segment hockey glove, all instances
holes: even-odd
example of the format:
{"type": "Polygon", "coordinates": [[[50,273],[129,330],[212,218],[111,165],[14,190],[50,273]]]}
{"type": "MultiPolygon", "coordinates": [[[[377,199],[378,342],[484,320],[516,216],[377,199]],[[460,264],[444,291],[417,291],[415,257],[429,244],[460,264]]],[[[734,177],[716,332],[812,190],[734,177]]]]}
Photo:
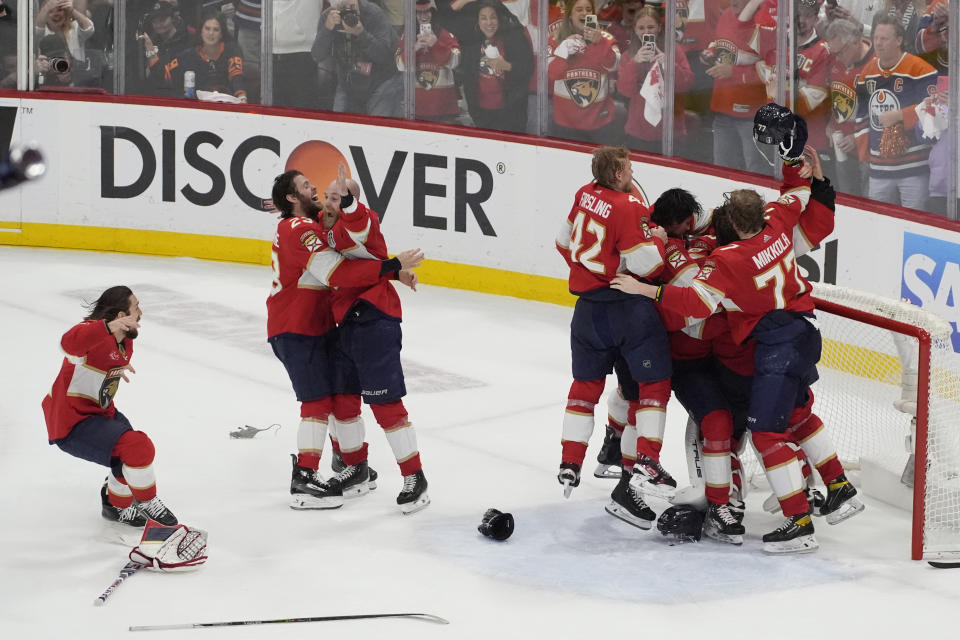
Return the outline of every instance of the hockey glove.
{"type": "Polygon", "coordinates": [[[202,530],[189,528],[181,524],[174,526],[165,526],[149,519],[139,545],[132,550],[129,555],[130,560],[156,570],[172,572],[192,570],[205,563],[208,557],[206,553],[208,532],[202,530]]]}
{"type": "Polygon", "coordinates": [[[811,187],[810,198],[819,202],[831,210],[835,211],[835,203],[836,193],[830,182],[829,178],[824,177],[823,181],[815,178],[811,180],[811,187]]]}
{"type": "Polygon", "coordinates": [[[478,531],[485,536],[500,541],[506,540],[512,535],[514,528],[514,520],[512,514],[508,513],[504,513],[494,508],[490,508],[485,512],[482,522],[478,527],[478,531]]]}

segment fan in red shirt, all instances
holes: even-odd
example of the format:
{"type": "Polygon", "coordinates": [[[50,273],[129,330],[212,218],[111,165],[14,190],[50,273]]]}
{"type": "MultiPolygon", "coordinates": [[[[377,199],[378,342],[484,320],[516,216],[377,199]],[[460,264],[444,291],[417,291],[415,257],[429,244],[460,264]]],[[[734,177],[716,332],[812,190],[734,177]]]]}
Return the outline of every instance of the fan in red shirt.
{"type": "Polygon", "coordinates": [[[143,528],[148,517],[164,525],[173,526],[178,524],[177,518],[157,496],[155,471],[153,465],[155,450],[152,440],[143,432],[133,429],[128,419],[115,407],[114,400],[121,379],[128,382],[127,372],[136,372],[131,364],[134,340],[138,337],[142,312],[137,298],[128,287],[120,285],[107,289],[93,302],[86,318],[63,335],[60,345],[64,353],[61,369],[50,391],[42,403],[50,443],[71,455],[107,467],[111,470],[101,490],[102,516],[109,521],[120,525],[143,528]]]}

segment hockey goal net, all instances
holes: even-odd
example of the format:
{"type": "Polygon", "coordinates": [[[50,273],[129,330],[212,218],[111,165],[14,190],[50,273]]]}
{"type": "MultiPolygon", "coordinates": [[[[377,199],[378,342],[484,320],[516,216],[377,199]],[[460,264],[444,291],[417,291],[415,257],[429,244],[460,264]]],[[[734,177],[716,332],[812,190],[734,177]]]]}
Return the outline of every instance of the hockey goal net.
{"type": "Polygon", "coordinates": [[[913,511],[911,558],[932,561],[960,561],[960,356],[953,351],[950,324],[934,314],[907,303],[841,287],[814,284],[814,293],[824,346],[819,368],[821,378],[814,386],[816,413],[823,419],[834,440],[842,463],[860,482],[866,494],[913,511]]]}

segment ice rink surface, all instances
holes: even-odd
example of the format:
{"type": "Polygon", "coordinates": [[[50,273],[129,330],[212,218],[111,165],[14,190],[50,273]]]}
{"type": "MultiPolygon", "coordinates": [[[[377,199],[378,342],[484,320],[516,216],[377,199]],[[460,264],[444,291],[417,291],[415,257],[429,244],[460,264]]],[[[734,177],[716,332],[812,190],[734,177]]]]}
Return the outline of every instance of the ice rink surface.
{"type": "MultiPolygon", "coordinates": [[[[560,425],[569,381],[568,307],[427,286],[401,292],[404,304],[404,360],[409,394],[405,400],[419,439],[432,505],[413,516],[400,516],[394,500],[402,482],[388,445],[365,408],[371,465],[380,472],[379,489],[334,511],[297,512],[288,508],[291,451],[295,451],[299,410],[282,367],[265,342],[265,299],[271,278],[269,268],[175,258],[0,247],[0,349],[4,364],[0,378],[0,634],[4,638],[116,638],[129,636],[130,625],[421,611],[450,619],[449,627],[408,620],[351,621],[150,633],[160,637],[286,638],[313,637],[465,638],[714,637],[954,638],[960,571],[939,571],[909,559],[910,514],[866,498],[866,512],[836,527],[816,520],[820,551],[814,554],[779,558],[762,555],[759,538],[782,520],[761,510],[765,490],[748,496],[747,541],[740,549],[711,541],[672,547],[654,530],[643,532],[604,514],[614,482],[586,476],[568,501],[555,479],[560,452],[560,425]],[[48,446],[40,404],[61,366],[60,336],[86,313],[80,305],[116,283],[131,286],[145,311],[133,361],[137,374],[117,393],[116,406],[156,442],[159,494],[184,523],[210,531],[209,561],[200,571],[182,574],[137,573],[119,588],[102,609],[92,604],[125,564],[127,549],[104,538],[98,491],[107,471],[48,446]],[[517,532],[501,544],[481,537],[475,528],[488,506],[514,513],[517,532]],[[229,432],[245,424],[261,427],[276,423],[283,426],[248,440],[230,439],[229,432]]],[[[663,463],[683,483],[686,474],[681,447],[685,416],[671,403],[663,463]]],[[[590,469],[602,438],[606,409],[601,404],[587,462],[590,469]]]]}

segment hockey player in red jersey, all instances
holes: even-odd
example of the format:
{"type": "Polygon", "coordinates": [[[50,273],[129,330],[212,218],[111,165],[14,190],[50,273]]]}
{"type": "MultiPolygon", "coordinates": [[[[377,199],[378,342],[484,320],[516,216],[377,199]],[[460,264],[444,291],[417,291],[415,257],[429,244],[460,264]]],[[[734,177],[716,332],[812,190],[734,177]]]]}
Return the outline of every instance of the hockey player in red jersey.
{"type": "MultiPolygon", "coordinates": [[[[754,370],[748,424],[770,481],[787,519],[781,527],[764,536],[764,550],[773,554],[811,551],[817,548],[809,505],[804,493],[799,461],[786,432],[792,413],[803,409],[811,399],[808,388],[817,378],[816,366],[822,345],[819,332],[812,321],[814,309],[809,286],[795,266],[793,231],[810,195],[809,181],[802,179],[800,159],[806,137],[805,122],[780,106],[769,105],[760,111],[755,121],[760,142],[779,142],[783,159],[786,191],[776,202],[765,205],[757,192],[741,190],[729,194],[727,209],[732,226],[740,240],[715,251],[704,264],[691,287],[662,286],[657,288],[624,275],[614,279],[611,287],[661,300],[664,306],[689,317],[706,318],[721,304],[725,306],[733,340],[739,344],[750,338],[754,344],[754,370]]],[[[836,501],[857,491],[846,481],[828,489],[836,492],[836,501]]]]}
{"type": "MultiPolygon", "coordinates": [[[[343,504],[345,486],[340,483],[326,483],[317,473],[331,414],[335,414],[338,406],[354,404],[353,400],[336,395],[333,364],[333,353],[337,338],[331,303],[330,287],[376,283],[382,276],[418,265],[423,256],[417,249],[405,252],[393,259],[373,261],[348,261],[327,245],[327,230],[317,217],[321,207],[316,199],[316,188],[298,171],[291,169],[274,180],[272,198],[281,215],[273,247],[272,260],[274,279],[267,302],[268,341],[286,369],[301,407],[301,421],[298,431],[298,455],[294,457],[291,485],[292,509],[336,508],[343,504]]],[[[369,476],[347,486],[347,495],[359,495],[367,491],[369,476]]],[[[361,429],[359,446],[365,448],[361,429]]],[[[352,449],[343,455],[349,459],[352,449]]]]}
{"type": "MultiPolygon", "coordinates": [[[[351,444],[344,442],[344,425],[361,425],[360,398],[368,405],[385,434],[403,477],[403,486],[396,500],[402,514],[411,514],[429,506],[428,484],[423,472],[415,431],[402,401],[406,391],[400,356],[402,341],[401,325],[402,311],[399,297],[391,281],[397,279],[414,290],[417,282],[415,272],[403,270],[382,276],[374,283],[334,288],[332,306],[339,334],[336,364],[339,388],[354,399],[352,405],[334,406],[344,461],[349,465],[335,478],[339,482],[349,482],[353,474],[364,474],[367,445],[357,452],[365,461],[361,464],[346,457],[351,444]]],[[[346,178],[346,167],[341,165],[336,180],[326,189],[323,215],[331,214],[337,220],[329,234],[330,244],[354,262],[360,263],[387,258],[386,242],[381,232],[378,215],[359,201],[359,184],[346,178]]]]}
{"type": "Polygon", "coordinates": [[[152,441],[144,432],[134,429],[128,419],[115,407],[114,400],[121,379],[128,382],[127,372],[136,372],[131,364],[134,340],[138,335],[142,313],[137,298],[127,286],[110,287],[93,303],[86,318],[63,335],[60,345],[65,354],[60,371],[51,390],[42,402],[49,442],[73,456],[108,467],[111,472],[101,490],[102,516],[110,522],[142,528],[149,518],[168,526],[179,524],[177,518],[157,496],[154,463],[155,449],[152,441]]]}
{"type": "MultiPolygon", "coordinates": [[[[579,189],[569,214],[557,237],[557,248],[569,266],[569,290],[578,297],[571,325],[572,381],[563,422],[562,457],[558,478],[567,496],[579,484],[581,468],[594,424],[594,409],[602,393],[605,380],[619,357],[626,362],[632,379],[639,384],[639,399],[629,403],[638,432],[662,432],[669,393],[670,359],[666,333],[652,303],[611,290],[609,284],[621,266],[641,278],[657,278],[663,270],[663,243],[667,234],[650,224],[647,208],[632,194],[632,165],[626,148],[603,147],[594,151],[592,165],[595,180],[579,189]]],[[[664,485],[667,479],[675,485],[657,461],[640,452],[639,445],[634,470],[624,469],[606,511],[639,528],[649,529],[656,514],[644,503],[638,484],[664,485]]]]}

